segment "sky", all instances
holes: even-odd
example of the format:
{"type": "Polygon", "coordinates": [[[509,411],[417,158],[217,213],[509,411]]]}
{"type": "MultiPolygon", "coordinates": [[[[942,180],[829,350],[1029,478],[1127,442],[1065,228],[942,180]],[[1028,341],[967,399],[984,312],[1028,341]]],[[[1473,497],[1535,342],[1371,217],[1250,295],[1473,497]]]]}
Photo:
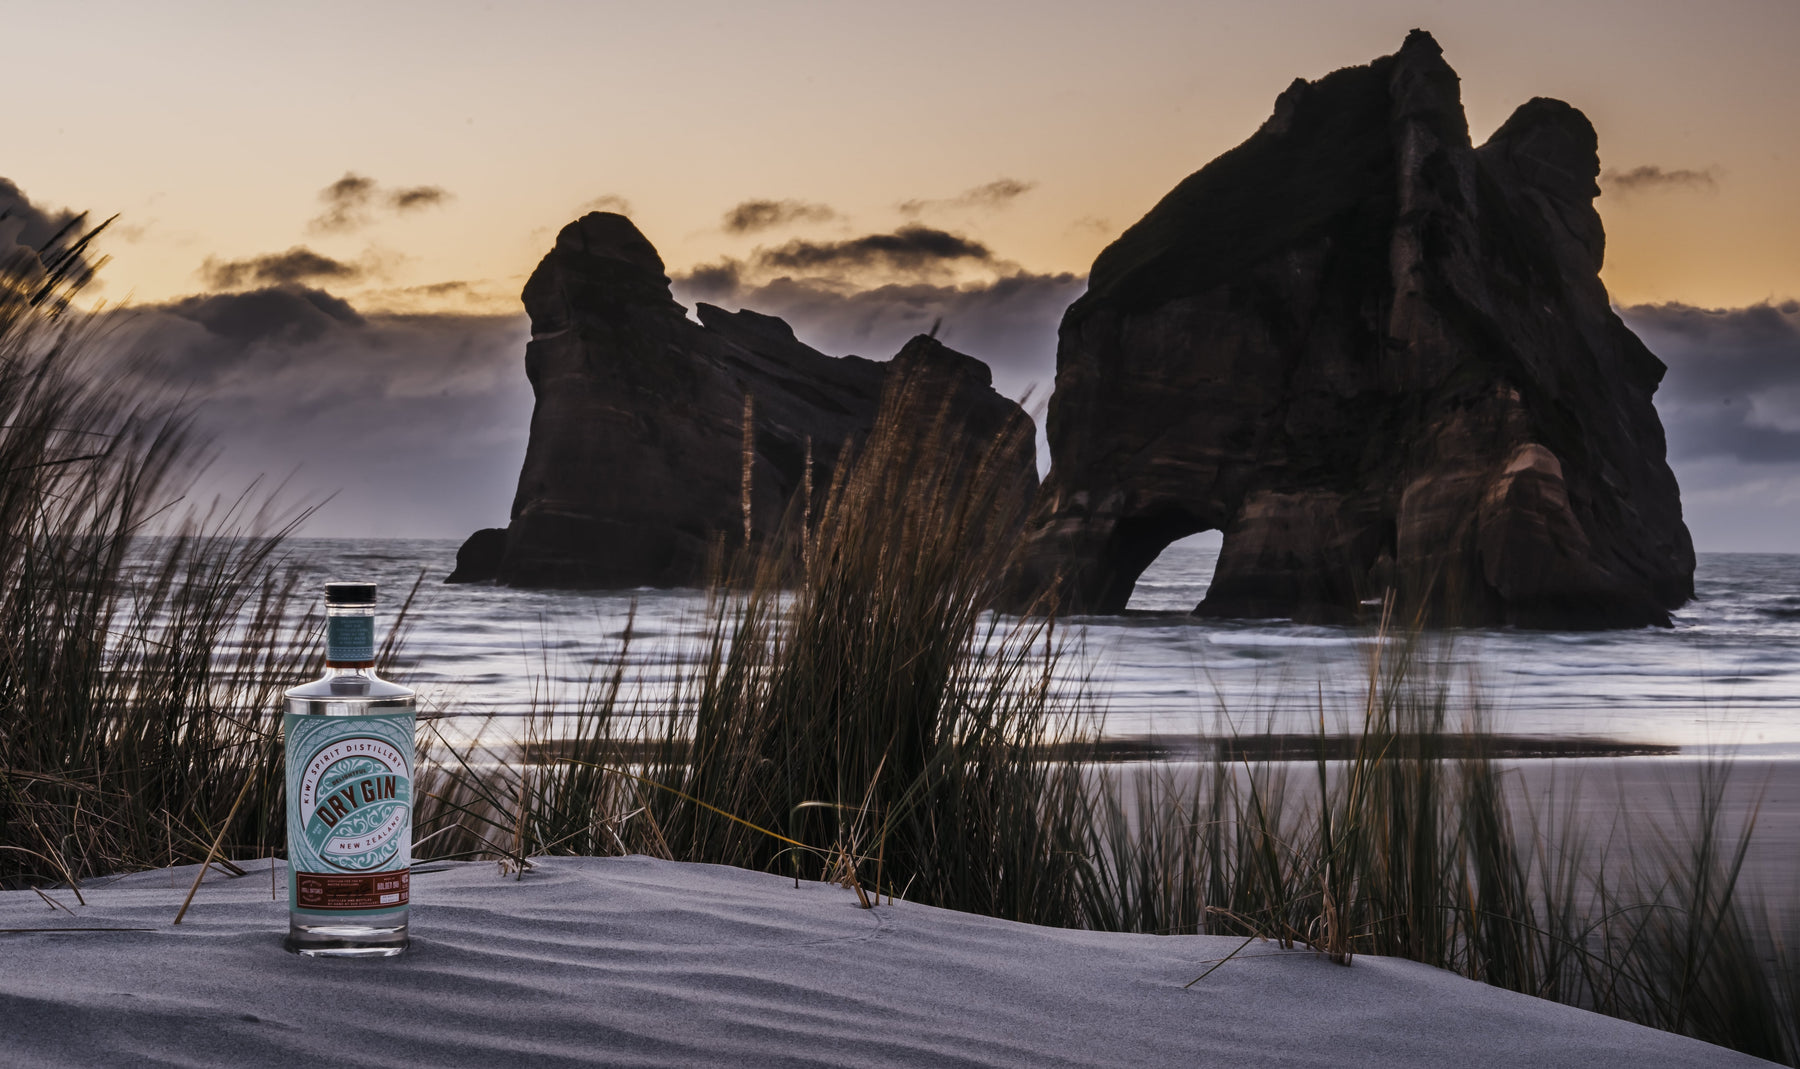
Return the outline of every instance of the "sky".
{"type": "Polygon", "coordinates": [[[1252,133],[1287,83],[1393,52],[1413,26],[1431,30],[1460,75],[1472,133],[1478,143],[1530,96],[1555,96],[1583,109],[1600,132],[1608,288],[1619,311],[1671,368],[1657,401],[1699,549],[1800,551],[1800,203],[1792,176],[1800,160],[1799,4],[1793,0],[1432,2],[992,3],[364,3],[79,3],[12,5],[5,11],[14,102],[0,138],[0,242],[72,210],[118,217],[99,244],[109,258],[87,296],[127,314],[143,380],[171,383],[196,400],[219,457],[194,494],[225,493],[260,474],[321,507],[307,534],[454,537],[507,520],[531,410],[518,290],[561,226],[589,209],[625,211],[660,250],[682,297],[784,315],[815,348],[882,359],[938,319],[946,342],[990,362],[1003,391],[1045,399],[1054,371],[1055,326],[1097,252],[1182,178],[1252,133]]]}

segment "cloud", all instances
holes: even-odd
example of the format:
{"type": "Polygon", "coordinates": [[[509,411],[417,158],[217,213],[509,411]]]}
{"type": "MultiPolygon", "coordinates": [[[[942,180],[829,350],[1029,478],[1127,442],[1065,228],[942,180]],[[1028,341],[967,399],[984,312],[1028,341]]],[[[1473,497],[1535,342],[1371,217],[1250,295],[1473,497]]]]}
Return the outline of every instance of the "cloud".
{"type": "Polygon", "coordinates": [[[777,270],[826,271],[880,267],[902,270],[916,270],[954,261],[992,262],[994,257],[990,249],[975,240],[939,229],[909,224],[889,233],[877,233],[840,241],[818,242],[796,239],[772,248],[758,250],[753,259],[758,266],[777,270]]]}
{"type": "Polygon", "coordinates": [[[1714,191],[1717,187],[1717,179],[1713,167],[1702,170],[1684,169],[1665,170],[1657,165],[1642,165],[1625,171],[1606,169],[1599,177],[1600,184],[1606,192],[1622,197],[1641,192],[1680,190],[1714,191]]]}
{"type": "Polygon", "coordinates": [[[733,308],[749,308],[787,320],[801,339],[825,352],[889,359],[908,339],[939,324],[938,337],[948,345],[984,360],[994,371],[996,389],[1015,398],[1028,393],[1043,401],[1054,381],[1057,332],[1064,310],[1085,288],[1085,278],[1071,274],[1014,273],[986,282],[957,285],[907,281],[848,291],[830,282],[782,277],[759,285],[743,285],[740,277],[714,267],[676,278],[675,295],[687,301],[703,300],[733,308]]]}
{"type": "Polygon", "coordinates": [[[994,210],[1006,207],[1014,200],[1035,188],[1038,182],[1004,178],[971,188],[954,197],[941,199],[915,199],[902,202],[896,207],[903,215],[916,216],[926,211],[942,208],[994,210]]]}
{"type": "Polygon", "coordinates": [[[314,501],[336,494],[304,532],[319,535],[454,537],[505,522],[524,454],[533,400],[522,359],[530,327],[523,316],[366,314],[338,297],[299,285],[197,296],[118,313],[119,330],[112,332],[129,380],[142,393],[164,390],[186,395],[195,403],[195,423],[214,442],[218,457],[195,495],[233,494],[255,476],[288,480],[293,497],[314,501]]]}
{"type": "Polygon", "coordinates": [[[776,246],[760,246],[743,259],[728,257],[673,276],[686,290],[700,300],[727,299],[742,290],[785,277],[801,277],[814,286],[852,293],[886,282],[945,282],[969,268],[980,268],[990,275],[1015,273],[1015,266],[998,258],[988,246],[972,238],[935,228],[910,223],[891,232],[874,233],[837,241],[816,241],[796,238],[776,246]]]}
{"type": "Polygon", "coordinates": [[[245,293],[187,297],[159,307],[156,311],[199,325],[210,339],[208,345],[184,344],[170,351],[168,368],[185,367],[201,378],[214,377],[222,370],[216,364],[239,361],[246,347],[261,344],[301,344],[315,341],[340,328],[361,328],[366,322],[349,303],[322,291],[303,287],[261,289],[245,293]]]}
{"type": "Polygon", "coordinates": [[[673,280],[675,288],[689,299],[714,303],[735,300],[743,289],[744,264],[728,258],[718,263],[698,266],[685,274],[675,276],[673,280]]]}
{"type": "Polygon", "coordinates": [[[13,245],[39,252],[59,234],[71,230],[84,217],[80,214],[66,209],[51,211],[33,204],[18,186],[8,179],[0,178],[0,252],[13,245]]]}
{"type": "Polygon", "coordinates": [[[17,185],[5,178],[0,178],[0,260],[10,272],[23,268],[35,287],[52,278],[59,278],[65,286],[87,284],[104,259],[94,257],[82,240],[95,230],[87,222],[87,214],[64,209],[53,211],[34,204],[17,185]]]}
{"type": "Polygon", "coordinates": [[[307,229],[312,233],[329,234],[353,231],[371,224],[380,209],[399,214],[443,204],[453,195],[440,186],[428,185],[385,189],[373,178],[347,171],[342,177],[322,189],[317,197],[325,206],[323,211],[308,223],[307,229]]]}
{"type": "Polygon", "coordinates": [[[393,210],[400,213],[439,205],[450,199],[451,194],[441,186],[425,185],[392,190],[386,194],[386,201],[393,210]]]}
{"type": "Polygon", "coordinates": [[[114,222],[106,231],[108,238],[120,240],[130,244],[136,244],[144,240],[150,233],[157,220],[153,220],[140,224],[128,224],[121,222],[114,222]]]}
{"type": "Polygon", "coordinates": [[[728,233],[743,234],[758,232],[786,225],[829,221],[837,217],[837,213],[827,205],[796,200],[750,199],[738,204],[724,214],[723,227],[728,233]]]}
{"type": "Polygon", "coordinates": [[[615,194],[604,194],[589,201],[580,206],[575,213],[577,217],[596,211],[612,212],[618,214],[629,216],[632,212],[632,206],[630,200],[615,194]]]}
{"type": "MultiPolygon", "coordinates": [[[[1792,553],[1796,551],[1796,532],[1800,532],[1800,464],[1747,462],[1729,458],[1713,457],[1670,461],[1681,487],[1684,519],[1700,552],[1759,552],[1792,553]]],[[[1707,567],[1703,559],[1701,577],[1703,598],[1707,567]]]]}
{"type": "Polygon", "coordinates": [[[427,297],[445,297],[450,296],[465,297],[472,292],[474,287],[470,282],[462,280],[453,280],[444,282],[408,287],[407,291],[427,297]]]}
{"type": "Polygon", "coordinates": [[[518,314],[521,307],[520,292],[525,276],[514,277],[450,280],[415,285],[359,290],[356,295],[357,307],[366,314],[424,315],[453,311],[466,315],[488,315],[509,316],[518,314]]]}
{"type": "Polygon", "coordinates": [[[344,176],[321,190],[317,197],[326,205],[325,210],[308,224],[308,230],[320,233],[340,232],[359,228],[370,221],[369,210],[377,185],[374,179],[347,171],[344,176]]]}
{"type": "Polygon", "coordinates": [[[1655,399],[1668,436],[1671,458],[1691,459],[1721,457],[1751,462],[1800,462],[1800,301],[1777,304],[1766,303],[1736,309],[1704,309],[1677,303],[1621,308],[1620,315],[1670,368],[1655,399]]]}
{"type": "Polygon", "coordinates": [[[317,253],[303,246],[295,246],[285,251],[235,260],[221,260],[208,256],[197,272],[210,288],[217,290],[230,290],[256,286],[282,285],[320,280],[355,281],[364,275],[364,268],[317,253]]]}

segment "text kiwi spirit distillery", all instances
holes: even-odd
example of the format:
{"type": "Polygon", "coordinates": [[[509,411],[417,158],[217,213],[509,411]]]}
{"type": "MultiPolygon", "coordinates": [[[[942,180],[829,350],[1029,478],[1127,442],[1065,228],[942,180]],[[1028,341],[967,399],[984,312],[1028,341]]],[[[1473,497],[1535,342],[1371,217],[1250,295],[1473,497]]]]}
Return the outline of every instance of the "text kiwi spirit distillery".
{"type": "Polygon", "coordinates": [[[408,945],[415,717],[415,692],[375,675],[374,611],[377,587],[372,582],[327,583],[327,663],[324,677],[286,691],[283,721],[285,740],[290,926],[286,948],[309,956],[390,956],[400,954],[408,945]]]}

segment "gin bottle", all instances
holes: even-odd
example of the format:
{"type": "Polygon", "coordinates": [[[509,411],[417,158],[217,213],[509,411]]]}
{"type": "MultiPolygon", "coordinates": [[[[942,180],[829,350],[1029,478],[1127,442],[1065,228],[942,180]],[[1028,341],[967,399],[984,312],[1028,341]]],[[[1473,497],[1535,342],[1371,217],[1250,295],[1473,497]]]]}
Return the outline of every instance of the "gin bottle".
{"type": "Polygon", "coordinates": [[[289,928],[286,948],[307,956],[394,956],[407,948],[412,825],[415,692],[375,675],[375,583],[336,582],[327,584],[327,663],[324,677],[286,691],[283,721],[286,749],[289,928]]]}

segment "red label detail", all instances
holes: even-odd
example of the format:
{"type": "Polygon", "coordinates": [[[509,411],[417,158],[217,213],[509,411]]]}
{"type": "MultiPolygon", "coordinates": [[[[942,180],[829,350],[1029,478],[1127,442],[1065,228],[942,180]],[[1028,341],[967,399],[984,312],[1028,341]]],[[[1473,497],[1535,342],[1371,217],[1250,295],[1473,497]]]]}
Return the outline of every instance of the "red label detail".
{"type": "Polygon", "coordinates": [[[408,906],[409,897],[410,869],[402,869],[366,875],[353,875],[296,872],[298,908],[317,911],[395,909],[408,906]]]}

